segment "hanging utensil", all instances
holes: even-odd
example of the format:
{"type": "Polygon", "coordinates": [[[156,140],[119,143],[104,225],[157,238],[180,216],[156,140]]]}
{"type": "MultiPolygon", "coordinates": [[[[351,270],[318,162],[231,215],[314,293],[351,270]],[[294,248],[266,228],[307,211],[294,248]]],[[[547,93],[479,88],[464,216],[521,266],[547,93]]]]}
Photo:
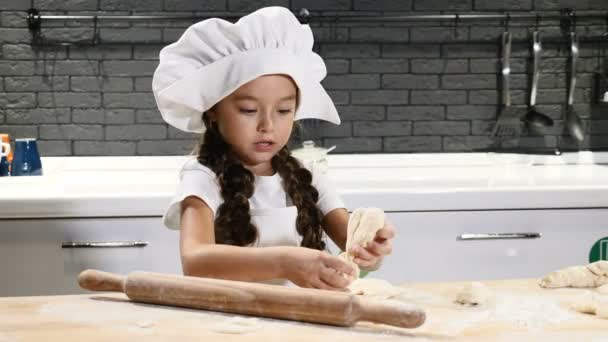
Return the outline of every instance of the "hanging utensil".
{"type": "Polygon", "coordinates": [[[533,44],[532,48],[533,56],[533,60],[532,81],[531,88],[528,111],[524,120],[530,128],[539,128],[552,126],[554,122],[552,118],[545,114],[537,111],[535,107],[538,88],[538,84],[540,76],[540,68],[539,68],[542,49],[542,46],[540,38],[540,32],[537,30],[533,32],[533,44]]]}
{"type": "Polygon", "coordinates": [[[574,94],[576,87],[576,66],[579,53],[578,40],[577,35],[572,27],[570,34],[571,49],[570,68],[570,79],[568,93],[566,115],[565,122],[567,130],[572,137],[579,142],[584,141],[584,134],[581,119],[574,109],[573,102],[574,104],[574,94]]]}
{"type": "Polygon", "coordinates": [[[518,109],[511,106],[510,83],[510,58],[512,38],[511,33],[505,30],[502,37],[502,86],[503,106],[500,113],[491,135],[494,136],[519,136],[521,133],[521,113],[518,109]]]}

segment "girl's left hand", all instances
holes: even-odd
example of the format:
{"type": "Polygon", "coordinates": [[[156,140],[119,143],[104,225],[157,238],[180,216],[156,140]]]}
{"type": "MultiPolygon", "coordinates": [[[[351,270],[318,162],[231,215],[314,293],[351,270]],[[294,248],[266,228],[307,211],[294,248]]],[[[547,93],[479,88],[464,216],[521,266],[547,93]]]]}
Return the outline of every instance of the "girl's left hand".
{"type": "Polygon", "coordinates": [[[354,262],[359,265],[363,269],[373,269],[379,264],[385,255],[391,254],[392,250],[392,240],[395,234],[395,227],[385,219],[385,224],[382,228],[378,230],[373,241],[367,243],[366,246],[355,245],[351,247],[351,252],[354,256],[354,262]]]}

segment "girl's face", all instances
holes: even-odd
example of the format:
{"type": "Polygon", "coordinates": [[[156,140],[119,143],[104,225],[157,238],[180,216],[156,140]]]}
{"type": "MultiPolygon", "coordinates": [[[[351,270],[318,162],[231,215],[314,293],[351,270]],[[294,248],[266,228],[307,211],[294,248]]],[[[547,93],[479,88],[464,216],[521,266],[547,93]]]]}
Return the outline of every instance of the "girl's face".
{"type": "Polygon", "coordinates": [[[270,165],[271,158],[286,145],[292,131],[297,99],[297,87],[290,77],[283,75],[265,75],[243,85],[212,108],[208,113],[211,120],[216,122],[220,133],[246,167],[258,175],[271,175],[275,172],[270,165]]]}

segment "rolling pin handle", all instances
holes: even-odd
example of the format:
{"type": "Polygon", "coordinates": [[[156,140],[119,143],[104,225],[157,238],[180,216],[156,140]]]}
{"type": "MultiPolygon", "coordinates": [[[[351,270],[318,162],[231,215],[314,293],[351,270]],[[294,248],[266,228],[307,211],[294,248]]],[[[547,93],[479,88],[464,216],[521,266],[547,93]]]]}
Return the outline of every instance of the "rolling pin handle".
{"type": "Polygon", "coordinates": [[[95,291],[107,291],[124,292],[124,287],[125,277],[120,275],[96,270],[88,269],[80,273],[78,277],[78,282],[81,287],[88,290],[95,291]]]}
{"type": "Polygon", "coordinates": [[[421,326],[425,321],[426,317],[425,312],[416,306],[395,301],[379,301],[361,298],[354,303],[356,309],[353,311],[359,313],[357,320],[369,321],[376,323],[387,324],[404,328],[415,328],[421,326]]]}

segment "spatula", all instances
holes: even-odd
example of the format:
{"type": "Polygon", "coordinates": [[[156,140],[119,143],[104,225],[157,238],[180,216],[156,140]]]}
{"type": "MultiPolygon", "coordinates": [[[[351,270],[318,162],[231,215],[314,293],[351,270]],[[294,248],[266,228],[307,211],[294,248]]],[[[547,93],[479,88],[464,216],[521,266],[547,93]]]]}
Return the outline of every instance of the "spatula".
{"type": "Polygon", "coordinates": [[[518,109],[511,106],[510,81],[510,58],[512,38],[511,33],[507,31],[505,31],[502,36],[502,86],[503,104],[496,123],[492,132],[492,136],[519,136],[521,133],[522,125],[521,120],[522,112],[518,109]]]}

